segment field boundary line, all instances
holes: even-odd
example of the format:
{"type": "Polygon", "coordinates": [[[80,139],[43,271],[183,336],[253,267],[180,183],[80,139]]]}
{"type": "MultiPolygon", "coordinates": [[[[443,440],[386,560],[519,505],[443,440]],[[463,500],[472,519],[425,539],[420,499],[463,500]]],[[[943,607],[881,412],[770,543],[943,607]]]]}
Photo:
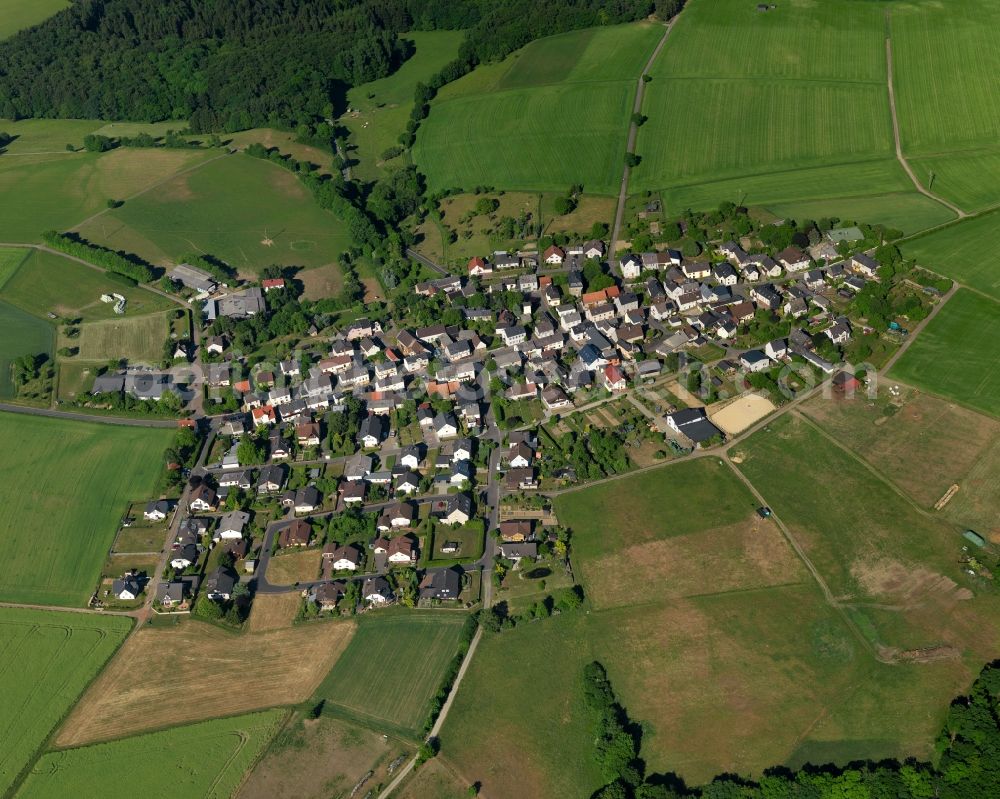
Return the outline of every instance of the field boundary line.
{"type": "MultiPolygon", "coordinates": [[[[156,188],[176,178],[198,170],[207,165],[219,159],[227,157],[233,153],[226,152],[181,170],[157,181],[134,194],[124,198],[123,202],[130,202],[156,188]]],[[[68,229],[68,232],[75,232],[90,222],[106,214],[113,209],[105,208],[101,210],[68,229]]]]}
{"type": "MultiPolygon", "coordinates": [[[[631,117],[641,112],[644,98],[645,80],[654,62],[665,45],[668,37],[683,9],[665,24],[665,29],[662,36],[656,45],[642,69],[638,78],[626,139],[626,153],[634,152],[638,129],[638,125],[631,117]]],[[[617,244],[623,220],[625,208],[628,196],[628,188],[630,176],[630,167],[624,163],[614,222],[611,233],[610,254],[612,258],[617,251],[617,244]]]]}
{"type": "MultiPolygon", "coordinates": [[[[882,658],[872,643],[864,635],[850,616],[845,605],[838,600],[829,587],[824,578],[791,531],[772,509],[770,519],[776,524],[783,535],[812,576],[820,589],[828,605],[839,613],[844,622],[857,639],[876,661],[887,663],[893,662],[882,658]]],[[[723,460],[739,479],[750,491],[758,502],[765,507],[771,507],[764,497],[745,474],[728,457],[723,460]]]]}
{"type": "Polygon", "coordinates": [[[964,219],[970,215],[958,206],[933,193],[922,185],[903,154],[895,98],[893,78],[893,64],[891,30],[891,14],[887,8],[886,13],[886,30],[885,49],[888,97],[889,101],[896,157],[902,167],[910,178],[918,192],[936,201],[956,214],[958,220],[964,219]]]}
{"type": "Polygon", "coordinates": [[[888,374],[898,361],[902,357],[919,335],[957,292],[961,284],[954,280],[951,289],[942,296],[941,301],[933,307],[928,315],[915,326],[912,332],[886,362],[879,371],[882,376],[888,378],[888,374]]]}

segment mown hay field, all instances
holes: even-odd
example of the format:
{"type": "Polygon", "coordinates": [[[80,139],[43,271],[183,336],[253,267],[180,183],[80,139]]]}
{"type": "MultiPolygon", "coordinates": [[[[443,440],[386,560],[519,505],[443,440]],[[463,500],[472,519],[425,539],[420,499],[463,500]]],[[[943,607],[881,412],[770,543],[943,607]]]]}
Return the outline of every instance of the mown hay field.
{"type": "Polygon", "coordinates": [[[355,631],[350,621],[238,634],[193,619],[176,624],[163,620],[134,634],[77,705],[55,740],[56,746],[71,747],[159,728],[269,707],[294,704],[307,699],[340,656],[355,631]]]}
{"type": "Polygon", "coordinates": [[[14,397],[15,390],[11,377],[11,363],[17,358],[26,355],[52,354],[55,337],[55,332],[51,324],[7,303],[0,300],[0,398],[7,399],[14,397]]]}
{"type": "Polygon", "coordinates": [[[853,399],[815,397],[802,406],[802,411],[843,444],[859,454],[930,512],[953,484],[960,488],[940,512],[942,516],[981,531],[985,535],[1000,532],[1000,494],[997,490],[1000,477],[1000,422],[951,402],[893,382],[884,383],[873,400],[859,392],[853,399]],[[895,386],[895,394],[890,393],[889,386],[895,386]]]}
{"type": "Polygon", "coordinates": [[[414,150],[414,160],[428,176],[430,188],[490,186],[509,190],[562,191],[580,182],[589,194],[614,194],[623,169],[622,160],[636,78],[663,31],[661,26],[642,23],[579,31],[539,40],[496,65],[483,66],[445,88],[432,104],[430,116],[421,124],[414,150]]]}
{"type": "Polygon", "coordinates": [[[166,181],[157,189],[97,218],[80,228],[80,234],[101,245],[133,252],[156,264],[169,265],[182,255],[193,251],[209,254],[252,276],[271,264],[309,268],[331,264],[350,243],[346,228],[335,215],[319,207],[296,175],[274,164],[242,154],[219,157],[216,150],[212,162],[166,181]]]}
{"type": "Polygon", "coordinates": [[[1000,417],[1000,302],[961,288],[929,323],[892,368],[890,375],[930,392],[956,401],[977,410],[1000,417]]]}
{"type": "Polygon", "coordinates": [[[119,294],[127,299],[126,313],[129,317],[166,310],[178,306],[167,298],[126,282],[121,282],[103,271],[91,268],[60,255],[42,251],[32,251],[6,281],[0,279],[0,298],[37,316],[44,317],[49,313],[85,321],[117,318],[114,312],[114,304],[101,302],[101,295],[119,294]]]}
{"type": "Polygon", "coordinates": [[[466,614],[410,611],[399,613],[381,611],[359,619],[357,631],[341,657],[316,691],[316,698],[325,700],[325,712],[335,712],[373,727],[409,737],[417,735],[430,711],[430,702],[440,685],[446,666],[457,652],[458,641],[466,618],[466,614]]]}
{"type": "Polygon", "coordinates": [[[132,622],[129,618],[9,608],[0,608],[0,680],[4,687],[4,701],[0,707],[0,792],[5,794],[69,708],[130,631],[132,622]]]}
{"type": "Polygon", "coordinates": [[[0,600],[30,604],[83,605],[95,587],[106,554],[112,542],[117,523],[131,501],[151,495],[162,465],[162,454],[173,434],[170,430],[131,427],[0,413],[0,440],[10,443],[0,455],[4,502],[0,503],[0,540],[5,554],[0,564],[0,600]]]}
{"type": "Polygon", "coordinates": [[[67,341],[68,345],[79,347],[78,357],[82,360],[107,362],[112,359],[125,358],[134,363],[156,364],[161,361],[169,331],[169,320],[164,313],[135,317],[125,316],[86,323],[80,326],[79,339],[67,341]]]}
{"type": "Polygon", "coordinates": [[[908,159],[918,179],[926,187],[970,213],[994,207],[1000,202],[1000,194],[995,176],[1000,176],[1000,151],[988,150],[973,151],[924,156],[908,159]]]}
{"type": "Polygon", "coordinates": [[[81,748],[51,752],[42,757],[29,774],[17,795],[23,799],[53,799],[69,795],[92,796],[122,796],[122,781],[127,780],[130,792],[145,796],[161,796],[166,793],[210,799],[229,799],[239,786],[245,774],[255,763],[280,727],[285,715],[280,709],[266,712],[215,720],[81,748]]]}

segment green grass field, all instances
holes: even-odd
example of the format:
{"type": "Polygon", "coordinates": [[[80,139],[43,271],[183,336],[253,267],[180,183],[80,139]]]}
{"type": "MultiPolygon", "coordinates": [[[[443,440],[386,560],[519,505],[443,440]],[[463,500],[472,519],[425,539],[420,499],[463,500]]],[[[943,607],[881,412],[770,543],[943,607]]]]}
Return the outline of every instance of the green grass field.
{"type": "Polygon", "coordinates": [[[1000,244],[1000,215],[991,213],[978,217],[965,220],[904,243],[901,248],[906,257],[916,259],[919,265],[954,279],[1000,300],[1000,271],[990,256],[1000,244]]]}
{"type": "Polygon", "coordinates": [[[1000,416],[1000,303],[966,290],[959,290],[920,334],[894,366],[890,375],[915,386],[995,416],[1000,416]]]}
{"type": "Polygon", "coordinates": [[[333,263],[350,242],[348,232],[334,215],[318,207],[295,174],[267,162],[243,155],[218,158],[199,169],[171,179],[157,189],[82,226],[81,234],[97,243],[134,252],[152,262],[165,265],[189,251],[208,253],[251,275],[272,264],[310,268],[333,263]]]}
{"type": "Polygon", "coordinates": [[[0,300],[0,398],[9,399],[14,393],[10,367],[13,360],[24,355],[36,355],[42,353],[52,356],[55,337],[53,327],[46,322],[14,306],[0,300]]]}
{"type": "Polygon", "coordinates": [[[129,792],[152,797],[174,792],[179,796],[196,796],[208,799],[227,799],[235,793],[247,771],[253,766],[281,725],[285,711],[275,710],[211,721],[85,747],[48,753],[39,760],[17,793],[21,799],[53,799],[71,794],[86,796],[118,796],[123,794],[122,782],[127,779],[129,792]]]}
{"type": "Polygon", "coordinates": [[[828,199],[769,203],[767,208],[781,218],[808,219],[819,219],[825,217],[836,217],[840,219],[882,224],[909,234],[945,223],[956,218],[954,213],[939,203],[915,192],[902,193],[888,193],[879,195],[832,198],[828,199]]]}
{"type": "Polygon", "coordinates": [[[2,13],[0,17],[0,39],[5,39],[22,30],[38,24],[54,14],[68,7],[70,3],[66,0],[5,0],[0,6],[2,13]]]}
{"type": "Polygon", "coordinates": [[[2,290],[6,284],[17,271],[21,265],[31,254],[31,250],[15,248],[0,248],[0,290],[2,290]]]}
{"type": "Polygon", "coordinates": [[[904,152],[908,155],[943,153],[986,146],[995,147],[1000,125],[1000,100],[995,89],[995,79],[1000,70],[1000,55],[991,32],[1000,24],[1000,7],[988,0],[955,0],[944,5],[924,0],[920,2],[892,4],[889,9],[897,103],[904,152]]]}
{"type": "Polygon", "coordinates": [[[0,298],[37,316],[44,317],[50,312],[60,316],[90,321],[116,318],[112,304],[100,302],[103,294],[120,294],[127,299],[126,309],[128,317],[158,312],[177,307],[171,300],[139,287],[120,283],[99,270],[92,269],[62,256],[34,250],[5,282],[0,276],[0,298]]]}
{"type": "Polygon", "coordinates": [[[578,31],[538,40],[497,65],[484,66],[443,89],[419,131],[412,157],[425,172],[431,189],[485,185],[512,190],[564,191],[572,184],[581,182],[589,193],[613,194],[618,186],[635,81],[644,62],[662,34],[662,27],[646,23],[578,31]]]}
{"type": "Polygon", "coordinates": [[[11,242],[34,242],[47,229],[64,230],[76,226],[92,215],[105,210],[107,199],[125,199],[212,155],[206,151],[120,149],[102,154],[64,151],[66,142],[79,146],[83,136],[104,123],[54,120],[41,120],[36,124],[18,123],[12,127],[0,121],[0,129],[20,136],[0,158],[0,215],[4,220],[2,238],[11,242]]]}
{"type": "Polygon", "coordinates": [[[0,678],[4,686],[4,701],[0,709],[0,790],[5,796],[15,780],[82,692],[130,631],[131,619],[0,607],[0,678]]]}
{"type": "MultiPolygon", "coordinates": [[[[557,498],[559,521],[573,528],[573,565],[589,597],[589,608],[483,638],[442,732],[442,757],[494,797],[587,796],[602,784],[589,756],[594,736],[581,699],[580,668],[594,658],[605,664],[620,700],[643,730],[641,753],[649,771],[677,773],[691,785],[728,771],[755,777],[764,767],[882,757],[929,756],[949,698],[963,689],[973,672],[963,664],[891,666],[878,662],[837,610],[829,605],[775,524],[755,517],[753,498],[727,465],[708,458],[677,464],[557,498]],[[514,674],[532,674],[531,690],[510,690],[514,674]],[[518,746],[528,740],[546,740],[546,747],[518,746]]],[[[779,464],[787,494],[801,494],[803,479],[820,491],[821,481],[792,473],[804,459],[822,470],[832,456],[810,459],[796,449],[779,464]]],[[[833,460],[838,480],[847,467],[833,460]]],[[[857,497],[859,487],[852,481],[846,490],[857,497]]]]}
{"type": "Polygon", "coordinates": [[[91,322],[81,325],[79,338],[68,343],[79,348],[78,359],[104,362],[116,358],[125,358],[132,362],[150,364],[159,363],[162,358],[169,330],[167,314],[162,313],[135,317],[127,316],[91,322]]]}
{"type": "Polygon", "coordinates": [[[419,732],[430,711],[430,702],[439,687],[446,665],[456,655],[459,636],[465,620],[465,614],[420,613],[409,611],[405,613],[374,614],[360,619],[358,629],[333,669],[317,690],[316,696],[326,700],[326,709],[374,727],[412,737],[419,732]]]}
{"type": "Polygon", "coordinates": [[[387,148],[397,145],[399,135],[404,132],[413,104],[415,87],[418,82],[425,82],[456,57],[465,33],[460,31],[410,32],[404,37],[413,42],[416,48],[414,53],[393,75],[352,88],[348,93],[348,101],[351,111],[339,120],[351,131],[350,143],[356,146],[350,159],[360,161],[352,169],[367,180],[377,178],[381,172],[382,161],[381,155],[387,148]]]}
{"type": "Polygon", "coordinates": [[[130,501],[147,497],[154,487],[162,462],[162,453],[172,438],[171,430],[129,427],[0,413],[0,440],[23,445],[5,447],[0,457],[5,500],[0,506],[0,537],[5,555],[0,564],[0,601],[38,604],[83,605],[93,590],[117,524],[130,501]]]}
{"type": "Polygon", "coordinates": [[[996,206],[1000,201],[1000,193],[992,176],[1000,175],[1000,153],[995,150],[976,150],[968,152],[910,158],[909,162],[915,173],[924,186],[954,203],[968,212],[975,212],[996,206]]]}

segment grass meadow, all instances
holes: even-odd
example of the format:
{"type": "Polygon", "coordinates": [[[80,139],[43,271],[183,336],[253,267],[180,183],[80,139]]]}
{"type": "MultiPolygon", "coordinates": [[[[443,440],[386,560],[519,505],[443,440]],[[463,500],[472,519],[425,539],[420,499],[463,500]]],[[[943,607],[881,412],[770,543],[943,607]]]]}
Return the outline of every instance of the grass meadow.
{"type": "Polygon", "coordinates": [[[1000,175],[1000,151],[988,150],[925,156],[908,159],[918,179],[926,187],[949,200],[968,212],[982,211],[1000,204],[1000,191],[994,176],[1000,175]]]}
{"type": "Polygon", "coordinates": [[[113,304],[100,302],[101,294],[120,294],[127,299],[127,317],[158,312],[177,307],[170,299],[136,286],[119,282],[101,270],[92,269],[62,256],[42,251],[30,251],[24,260],[5,282],[0,276],[0,299],[17,306],[39,317],[44,317],[49,313],[86,322],[95,320],[122,319],[114,314],[113,304]]]}
{"type": "MultiPolygon", "coordinates": [[[[442,758],[494,797],[585,796],[603,784],[591,758],[579,757],[593,747],[592,719],[583,707],[579,677],[583,665],[594,658],[605,664],[620,700],[643,730],[641,754],[650,771],[675,772],[690,783],[701,783],[724,771],[758,776],[766,766],[911,755],[928,758],[948,701],[973,675],[960,663],[894,667],[876,661],[866,643],[827,602],[775,524],[755,517],[753,497],[726,464],[708,458],[674,465],[559,497],[556,507],[560,522],[573,527],[573,566],[588,595],[588,608],[483,638],[442,732],[442,758]],[[532,674],[531,687],[511,680],[511,674],[532,674]],[[516,745],[527,738],[547,741],[545,748],[516,745]]],[[[799,489],[797,476],[788,476],[789,488],[799,489]]],[[[799,461],[786,458],[789,469],[799,461]]]]}
{"type": "Polygon", "coordinates": [[[0,39],[6,39],[21,30],[35,26],[54,14],[68,7],[70,3],[66,0],[6,0],[2,5],[3,14],[0,18],[0,39]]]}
{"type": "Polygon", "coordinates": [[[5,795],[76,699],[128,634],[132,623],[131,619],[12,608],[0,608],[0,680],[4,686],[4,701],[0,709],[0,793],[5,795]]]}
{"type": "Polygon", "coordinates": [[[118,149],[102,154],[64,151],[66,142],[79,146],[83,136],[100,127],[103,123],[54,120],[44,120],[35,125],[0,122],[0,128],[19,137],[0,158],[0,215],[4,220],[2,238],[11,242],[36,242],[42,232],[51,229],[66,230],[107,209],[106,202],[110,199],[126,199],[211,156],[205,151],[129,149],[118,149]]]}
{"type": "Polygon", "coordinates": [[[1000,303],[968,290],[959,290],[930,322],[892,368],[890,375],[910,384],[1000,418],[1000,303]]]}
{"type": "Polygon", "coordinates": [[[991,213],[978,217],[965,220],[904,243],[901,248],[906,257],[916,259],[919,265],[954,279],[1000,301],[1000,275],[990,254],[1000,248],[1000,215],[991,213]]]}
{"type": "Polygon", "coordinates": [[[167,265],[189,251],[209,254],[252,276],[270,264],[308,268],[332,264],[349,244],[349,235],[335,216],[317,206],[309,193],[294,174],[268,162],[243,155],[220,157],[196,170],[171,178],[158,188],[81,226],[80,233],[96,243],[133,252],[156,264],[167,265]]]}
{"type": "Polygon", "coordinates": [[[162,358],[169,330],[169,320],[166,313],[132,317],[127,315],[81,325],[79,339],[66,341],[79,347],[78,358],[82,360],[106,362],[112,359],[127,358],[131,363],[158,364],[162,358]]]}
{"type": "Polygon", "coordinates": [[[50,752],[39,760],[17,793],[21,799],[52,799],[73,794],[84,796],[121,796],[123,779],[127,779],[130,791],[139,795],[158,796],[168,792],[183,796],[198,796],[207,799],[227,799],[233,795],[246,773],[256,762],[280,727],[285,715],[285,711],[271,711],[210,721],[186,727],[179,727],[83,748],[50,752]]]}
{"type": "Polygon", "coordinates": [[[0,457],[0,467],[6,500],[0,504],[0,537],[5,555],[0,564],[0,600],[27,604],[83,605],[93,590],[119,519],[130,501],[150,496],[162,466],[162,453],[173,435],[169,430],[129,427],[0,413],[0,439],[8,443],[0,457]]]}
{"type": "Polygon", "coordinates": [[[662,33],[661,26],[643,23],[579,31],[537,40],[498,64],[482,67],[443,89],[432,105],[431,115],[422,123],[413,152],[414,160],[428,176],[431,191],[452,186],[469,189],[481,184],[509,190],[564,191],[572,184],[581,183],[589,194],[613,194],[617,189],[623,167],[622,157],[637,76],[662,33]]]}
{"type": "Polygon", "coordinates": [[[350,158],[359,162],[351,169],[365,179],[377,179],[386,165],[396,165],[400,158],[384,164],[381,154],[388,148],[398,145],[398,136],[405,131],[413,104],[415,88],[418,82],[426,82],[444,66],[456,57],[465,33],[460,31],[428,31],[407,33],[404,37],[414,43],[415,53],[391,75],[350,89],[347,96],[350,112],[343,115],[339,121],[351,132],[350,144],[356,148],[350,154],[350,158]]]}
{"type": "Polygon", "coordinates": [[[378,612],[359,620],[357,631],[341,657],[316,691],[316,697],[325,700],[325,710],[377,728],[412,738],[419,733],[430,710],[430,702],[439,687],[446,666],[457,652],[458,640],[467,616],[458,613],[418,612],[393,613],[378,612]]]}

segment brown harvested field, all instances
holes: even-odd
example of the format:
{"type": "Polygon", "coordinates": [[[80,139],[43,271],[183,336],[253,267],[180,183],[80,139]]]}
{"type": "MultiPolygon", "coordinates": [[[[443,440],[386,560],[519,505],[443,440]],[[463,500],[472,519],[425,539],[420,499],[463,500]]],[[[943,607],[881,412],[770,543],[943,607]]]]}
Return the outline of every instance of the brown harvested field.
{"type": "Polygon", "coordinates": [[[290,627],[294,620],[301,602],[301,595],[297,592],[281,594],[260,594],[254,600],[250,616],[248,629],[250,633],[257,633],[290,627]]]}
{"type": "Polygon", "coordinates": [[[148,626],[133,634],[74,709],[56,737],[55,746],[70,747],[154,729],[304,701],[314,692],[352,638],[356,625],[347,621],[268,632],[237,634],[191,619],[170,627],[148,626]]]}
{"type": "Polygon", "coordinates": [[[276,737],[270,748],[236,794],[238,799],[327,799],[332,796],[347,797],[369,771],[373,772],[355,796],[364,797],[373,786],[389,783],[389,765],[404,757],[408,759],[412,754],[413,748],[368,729],[325,716],[315,720],[296,718],[276,737]]]}
{"type": "Polygon", "coordinates": [[[298,272],[295,278],[303,283],[303,298],[310,300],[318,300],[339,295],[343,285],[343,277],[342,270],[336,262],[323,266],[298,272]]]}
{"type": "Polygon", "coordinates": [[[959,523],[975,527],[987,535],[1000,531],[1000,422],[940,399],[901,385],[899,397],[892,397],[886,385],[873,401],[861,395],[853,399],[813,398],[802,407],[803,411],[841,443],[856,452],[909,494],[921,505],[930,510],[954,483],[961,487],[940,513],[959,523]]]}
{"type": "MultiPolygon", "coordinates": [[[[588,233],[595,223],[604,223],[610,226],[614,220],[616,201],[614,197],[594,196],[580,196],[577,207],[571,213],[564,216],[553,216],[549,218],[545,233],[550,234],[563,232],[588,233]]],[[[547,203],[543,205],[543,212],[551,214],[551,206],[547,203]]]]}
{"type": "Polygon", "coordinates": [[[319,577],[320,565],[322,554],[320,549],[312,549],[289,552],[280,552],[271,558],[267,570],[267,578],[270,583],[277,585],[289,585],[298,582],[315,580],[319,577]]]}
{"type": "Polygon", "coordinates": [[[595,608],[609,608],[677,598],[729,592],[806,582],[809,578],[805,569],[775,524],[761,519],[756,514],[736,524],[631,545],[599,558],[582,562],[578,567],[595,608]],[[648,590],[636,594],[636,585],[647,586],[648,590]]]}
{"type": "Polygon", "coordinates": [[[252,143],[259,143],[269,148],[277,148],[281,153],[290,155],[300,161],[307,161],[317,166],[317,174],[325,175],[330,174],[333,155],[318,148],[296,141],[294,133],[263,128],[239,132],[231,135],[230,140],[231,146],[243,148],[252,143]]]}

